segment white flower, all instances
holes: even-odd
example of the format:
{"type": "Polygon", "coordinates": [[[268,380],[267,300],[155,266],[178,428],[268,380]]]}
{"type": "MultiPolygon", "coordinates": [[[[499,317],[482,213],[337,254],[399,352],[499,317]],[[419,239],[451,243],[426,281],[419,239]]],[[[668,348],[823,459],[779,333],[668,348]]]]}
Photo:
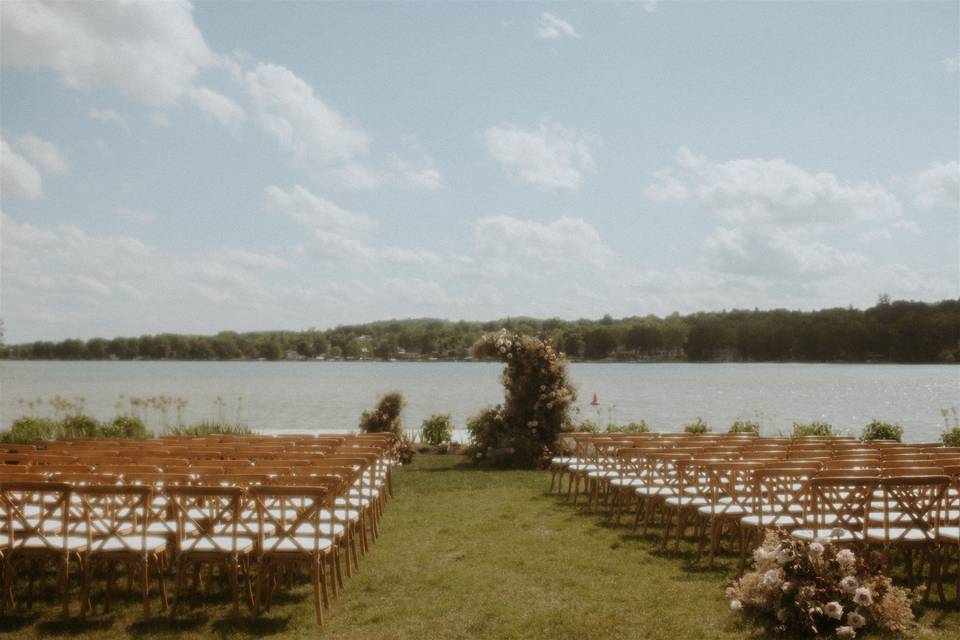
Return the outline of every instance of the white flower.
{"type": "Polygon", "coordinates": [[[730,607],[731,611],[735,612],[739,612],[743,609],[742,601],[735,599],[730,602],[730,607]]]}
{"type": "Polygon", "coordinates": [[[808,551],[809,555],[811,559],[818,560],[823,554],[825,549],[823,545],[819,542],[815,541],[809,544],[808,551]]]}
{"type": "Polygon", "coordinates": [[[842,605],[835,601],[831,601],[826,604],[823,609],[824,614],[831,618],[838,620],[842,619],[843,611],[842,605]]]}
{"type": "Polygon", "coordinates": [[[754,552],[754,561],[759,564],[765,562],[770,558],[770,554],[762,547],[758,547],[754,552]]]}
{"type": "Polygon", "coordinates": [[[776,552],[775,557],[776,561],[780,564],[785,564],[793,560],[795,556],[794,550],[790,547],[784,547],[779,548],[776,552]]]}
{"type": "Polygon", "coordinates": [[[793,590],[794,586],[792,582],[786,581],[781,585],[781,590],[785,593],[789,593],[793,590]]]}
{"type": "Polygon", "coordinates": [[[779,587],[781,583],[781,579],[779,574],[779,570],[771,569],[764,573],[760,583],[762,588],[771,589],[779,587]]]}
{"type": "Polygon", "coordinates": [[[842,538],[847,532],[842,528],[836,527],[831,530],[830,535],[831,538],[842,538]]]}
{"type": "Polygon", "coordinates": [[[849,626],[855,629],[865,626],[867,622],[864,616],[863,616],[857,612],[850,612],[847,616],[847,622],[849,626]]]}
{"type": "Polygon", "coordinates": [[[873,603],[872,595],[869,588],[864,587],[856,588],[853,598],[855,603],[861,606],[871,606],[873,603]]]}
{"type": "Polygon", "coordinates": [[[859,586],[857,579],[853,576],[845,576],[840,582],[840,586],[844,592],[852,594],[856,591],[859,586]]]}
{"type": "Polygon", "coordinates": [[[836,557],[836,561],[843,567],[852,566],[856,561],[856,556],[851,550],[847,549],[843,549],[837,553],[836,557]]]}
{"type": "Polygon", "coordinates": [[[841,626],[836,629],[836,634],[838,639],[842,640],[846,640],[855,638],[856,634],[854,630],[851,626],[841,626]]]}

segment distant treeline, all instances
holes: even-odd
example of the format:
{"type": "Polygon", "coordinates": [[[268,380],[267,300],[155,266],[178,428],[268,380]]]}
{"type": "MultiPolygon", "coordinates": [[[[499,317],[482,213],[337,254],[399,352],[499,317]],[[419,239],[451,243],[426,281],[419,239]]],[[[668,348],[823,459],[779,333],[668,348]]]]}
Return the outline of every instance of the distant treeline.
{"type": "Polygon", "coordinates": [[[145,359],[207,360],[264,359],[269,360],[330,358],[359,359],[463,359],[469,357],[470,346],[484,333],[501,329],[552,338],[557,347],[574,359],[603,360],[683,360],[863,362],[868,361],[913,362],[960,362],[960,299],[934,303],[891,301],[883,295],[875,306],[865,310],[839,308],[808,312],[782,310],[738,310],[658,317],[652,316],[569,321],[557,319],[510,318],[487,322],[450,321],[434,319],[393,320],[307,331],[222,332],[213,336],[166,334],[53,342],[44,341],[3,347],[2,356],[9,359],[118,360],[145,359]]]}

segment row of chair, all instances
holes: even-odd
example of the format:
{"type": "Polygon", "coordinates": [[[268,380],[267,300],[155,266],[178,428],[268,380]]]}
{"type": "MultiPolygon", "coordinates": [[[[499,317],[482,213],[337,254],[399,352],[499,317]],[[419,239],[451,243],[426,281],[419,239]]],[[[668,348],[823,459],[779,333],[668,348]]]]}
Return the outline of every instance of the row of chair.
{"type": "Polygon", "coordinates": [[[194,604],[203,568],[219,567],[230,580],[234,612],[239,612],[241,575],[246,582],[246,600],[253,611],[269,606],[281,576],[291,576],[301,567],[308,569],[313,587],[317,623],[322,624],[324,609],[343,586],[342,564],[349,577],[379,532],[380,519],[391,491],[397,441],[392,434],[372,434],[364,436],[259,438],[249,437],[162,438],[141,443],[126,441],[60,441],[13,446],[0,455],[0,515],[5,521],[0,546],[3,562],[3,594],[0,611],[15,605],[16,574],[23,569],[54,565],[59,580],[64,615],[69,615],[71,566],[78,566],[82,615],[91,610],[91,582],[98,572],[106,573],[105,607],[109,608],[116,566],[127,566],[130,578],[137,576],[142,588],[144,615],[149,617],[151,575],[157,579],[163,609],[168,607],[163,574],[172,570],[177,589],[170,615],[175,615],[187,578],[191,575],[194,604]]]}
{"type": "MultiPolygon", "coordinates": [[[[634,509],[634,528],[660,521],[663,526],[663,548],[672,541],[674,551],[691,526],[698,541],[698,557],[708,545],[711,564],[727,529],[739,543],[741,573],[751,547],[760,542],[766,528],[780,528],[803,540],[830,538],[840,543],[875,547],[883,551],[892,562],[894,552],[903,552],[909,580],[913,580],[913,555],[920,553],[920,568],[929,564],[928,584],[936,580],[940,598],[944,599],[942,573],[951,556],[956,556],[960,566],[960,450],[931,444],[867,443],[847,439],[765,438],[740,434],[723,436],[662,434],[565,434],[558,445],[564,455],[553,458],[551,488],[562,492],[563,477],[569,476],[566,495],[575,504],[582,484],[588,494],[588,509],[606,503],[610,518],[619,521],[623,513],[634,509]]],[[[958,598],[960,602],[960,569],[958,565],[958,598]]]]}

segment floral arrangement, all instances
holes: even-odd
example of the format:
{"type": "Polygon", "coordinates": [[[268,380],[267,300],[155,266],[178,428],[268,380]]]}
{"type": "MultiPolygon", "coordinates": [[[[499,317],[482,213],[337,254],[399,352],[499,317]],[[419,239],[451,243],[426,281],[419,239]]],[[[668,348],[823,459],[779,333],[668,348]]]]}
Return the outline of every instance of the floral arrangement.
{"type": "Polygon", "coordinates": [[[763,544],[755,551],[753,569],[727,589],[732,611],[751,616],[762,624],[768,633],[807,637],[849,639],[869,630],[900,632],[914,625],[912,606],[914,592],[892,585],[890,578],[882,574],[880,562],[859,555],[848,549],[842,549],[828,539],[809,543],[793,540],[785,532],[767,531],[763,544]]]}
{"type": "Polygon", "coordinates": [[[468,427],[473,445],[475,460],[491,460],[500,466],[533,467],[546,460],[559,434],[570,427],[569,407],[575,399],[575,391],[567,381],[564,354],[555,350],[550,340],[502,331],[485,335],[473,346],[473,356],[479,359],[497,359],[506,364],[502,377],[505,394],[504,403],[493,409],[488,409],[468,421],[468,427]]]}

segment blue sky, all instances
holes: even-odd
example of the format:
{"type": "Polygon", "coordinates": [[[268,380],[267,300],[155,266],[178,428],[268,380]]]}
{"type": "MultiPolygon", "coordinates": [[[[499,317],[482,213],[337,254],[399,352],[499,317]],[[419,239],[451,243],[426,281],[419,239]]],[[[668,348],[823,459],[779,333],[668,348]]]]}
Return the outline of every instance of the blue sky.
{"type": "Polygon", "coordinates": [[[960,295],[960,162],[960,18],[957,3],[705,3],[648,2],[595,3],[2,3],[2,15],[2,230],[0,302],[7,342],[149,333],[320,327],[394,317],[496,318],[511,315],[594,317],[731,308],[869,306],[880,293],[930,301],[960,295]]]}

